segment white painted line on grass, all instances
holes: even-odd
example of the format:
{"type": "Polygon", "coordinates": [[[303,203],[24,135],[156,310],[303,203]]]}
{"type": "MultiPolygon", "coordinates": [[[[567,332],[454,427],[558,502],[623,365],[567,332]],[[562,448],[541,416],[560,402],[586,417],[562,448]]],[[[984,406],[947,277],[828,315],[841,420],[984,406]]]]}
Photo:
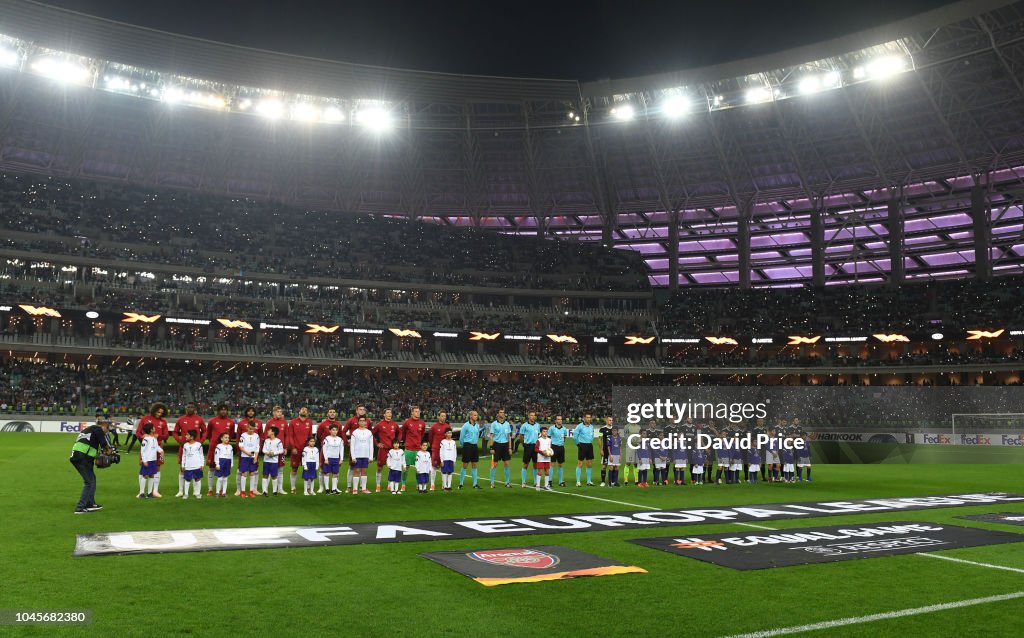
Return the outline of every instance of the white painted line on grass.
{"type": "Polygon", "coordinates": [[[978,566],[1024,574],[1024,569],[1010,567],[991,564],[978,562],[962,559],[928,553],[919,553],[915,555],[932,558],[978,566]]]}
{"type": "Polygon", "coordinates": [[[741,522],[737,522],[734,524],[760,529],[766,530],[777,531],[776,528],[759,525],[750,523],[741,522]]]}
{"type": "Polygon", "coordinates": [[[556,490],[544,490],[542,489],[538,491],[554,494],[559,494],[573,496],[606,502],[620,505],[624,505],[632,507],[653,510],[661,510],[662,508],[643,505],[608,499],[571,492],[556,490]]]}
{"type": "Polygon", "coordinates": [[[1024,590],[1012,593],[965,600],[863,616],[852,617],[804,625],[779,628],[729,636],[726,638],[769,638],[773,636],[786,635],[831,628],[930,613],[989,603],[1005,601],[1024,598],[1024,590]]]}

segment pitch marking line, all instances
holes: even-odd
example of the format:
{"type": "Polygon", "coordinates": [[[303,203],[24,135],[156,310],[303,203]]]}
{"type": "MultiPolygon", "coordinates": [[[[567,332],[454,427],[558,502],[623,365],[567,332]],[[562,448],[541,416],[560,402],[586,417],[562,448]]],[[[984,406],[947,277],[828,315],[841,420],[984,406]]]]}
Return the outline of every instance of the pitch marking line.
{"type": "MultiPolygon", "coordinates": [[[[554,494],[560,494],[585,498],[602,501],[610,503],[652,510],[661,510],[662,508],[631,503],[598,497],[570,492],[563,491],[538,489],[534,487],[535,490],[554,494]]],[[[776,528],[769,527],[750,523],[736,522],[735,524],[759,529],[776,531],[776,528]]],[[[729,523],[722,520],[721,523],[729,523]]]]}
{"type": "Polygon", "coordinates": [[[919,553],[915,555],[932,558],[978,566],[1024,574],[1024,569],[1010,567],[978,562],[934,554],[928,553],[919,553]]]}
{"type": "Polygon", "coordinates": [[[663,508],[625,502],[571,492],[555,490],[547,490],[534,488],[535,490],[552,494],[558,494],[578,497],[601,501],[615,504],[628,506],[638,508],[653,510],[660,510],[663,508]]]}
{"type": "Polygon", "coordinates": [[[733,524],[735,524],[754,528],[766,530],[777,531],[777,529],[772,527],[768,527],[766,526],[743,522],[737,522],[733,524]]]}
{"type": "Polygon", "coordinates": [[[1024,598],[1024,590],[1012,593],[958,601],[856,617],[852,617],[804,625],[779,628],[729,636],[725,638],[769,638],[773,636],[786,635],[832,628],[936,612],[990,603],[1024,598]]]}

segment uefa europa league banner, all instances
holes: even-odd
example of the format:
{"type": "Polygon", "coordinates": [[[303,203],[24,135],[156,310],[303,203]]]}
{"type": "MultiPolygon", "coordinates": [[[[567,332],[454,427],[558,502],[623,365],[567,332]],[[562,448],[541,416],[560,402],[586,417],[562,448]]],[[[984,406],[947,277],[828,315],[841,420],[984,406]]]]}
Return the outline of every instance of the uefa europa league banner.
{"type": "Polygon", "coordinates": [[[715,523],[803,519],[829,516],[1024,502],[1024,494],[979,493],[971,494],[782,504],[606,513],[596,513],[481,519],[460,519],[373,523],[349,523],[297,526],[109,532],[78,535],[74,555],[78,556],[326,546],[540,535],[573,532],[665,527],[715,523]]]}

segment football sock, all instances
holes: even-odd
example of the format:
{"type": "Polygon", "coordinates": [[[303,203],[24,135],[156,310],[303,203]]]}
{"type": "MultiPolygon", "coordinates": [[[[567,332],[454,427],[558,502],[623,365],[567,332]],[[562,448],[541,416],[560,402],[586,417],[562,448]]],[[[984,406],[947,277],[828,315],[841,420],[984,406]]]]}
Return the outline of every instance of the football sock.
{"type": "Polygon", "coordinates": [[[579,483],[581,482],[582,472],[582,468],[577,466],[576,471],[576,482],[579,483]]]}
{"type": "Polygon", "coordinates": [[[586,470],[586,475],[587,483],[591,483],[592,481],[592,467],[587,467],[586,470]]]}
{"type": "Polygon", "coordinates": [[[353,476],[351,467],[349,467],[348,471],[347,469],[346,489],[351,489],[352,485],[352,480],[353,476]]]}
{"type": "Polygon", "coordinates": [[[511,468],[507,466],[505,467],[504,468],[504,472],[505,482],[506,484],[510,483],[511,479],[511,468]]]}
{"type": "Polygon", "coordinates": [[[464,482],[466,474],[466,469],[464,466],[461,470],[460,479],[460,488],[464,483],[464,482]]]}
{"type": "Polygon", "coordinates": [[[213,488],[213,483],[214,475],[212,471],[208,474],[207,478],[208,482],[208,490],[212,490],[213,488]]]}
{"type": "Polygon", "coordinates": [[[496,465],[492,462],[490,470],[490,482],[492,486],[494,485],[496,474],[496,465]]]}
{"type": "Polygon", "coordinates": [[[268,489],[269,480],[266,476],[262,480],[262,491],[263,493],[267,493],[268,489]]]}
{"type": "Polygon", "coordinates": [[[429,483],[430,487],[435,485],[436,475],[436,469],[432,467],[429,471],[429,483]]]}
{"type": "Polygon", "coordinates": [[[806,476],[808,481],[810,481],[811,477],[811,467],[807,467],[806,470],[806,476]]]}
{"type": "Polygon", "coordinates": [[[524,468],[521,471],[521,484],[526,484],[527,474],[527,470],[528,469],[524,468]]]}
{"type": "Polygon", "coordinates": [[[337,491],[338,485],[338,475],[334,474],[336,475],[332,475],[331,480],[331,487],[332,491],[337,491]]]}
{"type": "Polygon", "coordinates": [[[478,483],[478,469],[476,468],[472,468],[472,478],[473,484],[475,487],[478,483]]]}
{"type": "Polygon", "coordinates": [[[540,486],[540,478],[541,478],[539,474],[538,473],[535,477],[535,481],[534,482],[535,486],[539,488],[540,486]]]}
{"type": "Polygon", "coordinates": [[[564,482],[564,470],[562,466],[559,466],[558,471],[558,482],[560,483],[564,482]]]}
{"type": "Polygon", "coordinates": [[[255,475],[250,475],[250,491],[255,492],[258,486],[258,477],[255,475]]]}
{"type": "Polygon", "coordinates": [[[360,489],[362,490],[366,490],[367,486],[367,481],[368,477],[366,475],[362,475],[360,478],[360,489]]]}
{"type": "Polygon", "coordinates": [[[184,477],[182,473],[179,473],[178,480],[179,490],[178,488],[179,493],[183,491],[183,487],[185,482],[184,477]]]}
{"type": "Polygon", "coordinates": [[[187,498],[189,494],[190,487],[192,483],[193,482],[189,481],[187,482],[182,482],[184,483],[183,488],[183,493],[185,498],[187,498]]]}
{"type": "Polygon", "coordinates": [[[294,471],[290,473],[290,484],[291,490],[295,491],[297,480],[297,472],[294,471]]]}
{"type": "Polygon", "coordinates": [[[153,478],[154,480],[154,484],[153,491],[158,492],[159,490],[159,486],[161,474],[162,473],[158,471],[154,476],[153,478]]]}
{"type": "Polygon", "coordinates": [[[601,477],[601,481],[602,483],[606,482],[606,477],[607,471],[606,469],[603,465],[600,473],[601,477]]]}
{"type": "Polygon", "coordinates": [[[147,493],[146,489],[147,477],[143,476],[139,476],[139,494],[145,494],[147,493]]]}
{"type": "Polygon", "coordinates": [[[379,487],[381,484],[381,472],[378,471],[375,476],[375,485],[379,487]]]}
{"type": "Polygon", "coordinates": [[[803,468],[801,467],[797,467],[796,470],[796,474],[798,478],[802,479],[803,472],[803,468]]]}

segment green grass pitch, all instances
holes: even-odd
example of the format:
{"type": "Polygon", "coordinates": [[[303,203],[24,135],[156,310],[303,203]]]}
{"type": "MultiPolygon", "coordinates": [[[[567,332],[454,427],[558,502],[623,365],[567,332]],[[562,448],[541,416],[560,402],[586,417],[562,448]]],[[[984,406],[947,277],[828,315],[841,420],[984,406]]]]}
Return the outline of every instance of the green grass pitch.
{"type": "MultiPolygon", "coordinates": [[[[72,439],[61,435],[5,434],[0,440],[0,501],[3,505],[0,609],[92,609],[93,624],[85,627],[1,627],[0,635],[236,636],[497,636],[501,635],[596,636],[724,636],[1024,591],[1024,574],[909,555],[745,572],[736,571],[623,542],[630,538],[729,531],[750,532],[751,528],[727,524],[397,544],[73,558],[75,534],[85,532],[286,525],[595,512],[629,510],[626,505],[518,489],[519,469],[513,466],[514,489],[477,491],[297,497],[176,500],[177,468],[171,450],[163,476],[163,500],[137,501],[137,456],[126,454],[123,464],[98,472],[100,513],[72,515],[81,482],[68,459],[72,439]],[[559,544],[645,568],[650,573],[487,588],[416,555],[427,550],[494,548],[519,544],[559,544]]],[[[811,484],[661,487],[644,489],[566,488],[565,492],[665,508],[890,497],[981,491],[1024,492],[1024,473],[1015,465],[818,465],[811,484]]],[[[1024,599],[1019,599],[820,631],[806,635],[854,636],[907,635],[950,636],[978,632],[988,636],[1020,636],[1024,630],[1024,599]]],[[[1024,504],[994,505],[764,522],[774,528],[901,520],[944,522],[1024,533],[1024,528],[959,520],[955,516],[996,511],[1024,511],[1024,504]]],[[[1024,542],[941,552],[956,558],[1024,569],[1024,542]]]]}

